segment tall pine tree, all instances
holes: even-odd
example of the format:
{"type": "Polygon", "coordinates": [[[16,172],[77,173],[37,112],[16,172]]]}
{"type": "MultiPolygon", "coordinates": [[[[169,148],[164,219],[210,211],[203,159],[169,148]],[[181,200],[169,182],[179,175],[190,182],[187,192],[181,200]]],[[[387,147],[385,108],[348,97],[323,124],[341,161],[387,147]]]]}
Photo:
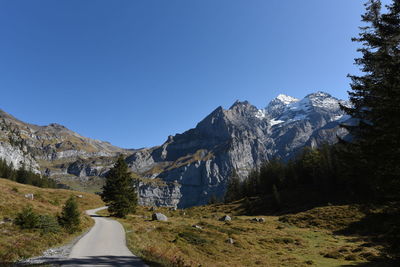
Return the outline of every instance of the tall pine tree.
{"type": "Polygon", "coordinates": [[[353,149],[359,152],[355,156],[364,170],[365,178],[372,192],[376,194],[379,198],[396,196],[400,187],[400,1],[395,1],[387,6],[387,13],[382,13],[381,1],[376,0],[369,0],[366,5],[366,12],[362,17],[362,21],[368,25],[360,28],[359,37],[352,40],[363,44],[358,51],[362,53],[362,57],[356,59],[355,62],[363,72],[363,76],[350,75],[352,91],[348,93],[353,106],[345,109],[347,113],[358,120],[358,125],[347,128],[354,137],[353,149]]]}
{"type": "Polygon", "coordinates": [[[106,176],[106,182],[101,196],[103,200],[108,206],[108,210],[111,215],[124,218],[127,214],[135,212],[137,204],[137,194],[135,189],[133,180],[129,171],[128,172],[128,167],[122,155],[117,159],[117,160],[113,168],[112,167],[106,176]]]}

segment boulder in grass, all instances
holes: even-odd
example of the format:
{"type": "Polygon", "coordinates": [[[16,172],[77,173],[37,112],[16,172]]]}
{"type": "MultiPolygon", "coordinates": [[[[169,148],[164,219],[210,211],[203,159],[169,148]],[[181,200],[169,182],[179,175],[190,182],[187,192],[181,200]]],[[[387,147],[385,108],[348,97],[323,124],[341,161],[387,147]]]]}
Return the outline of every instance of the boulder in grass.
{"type": "Polygon", "coordinates": [[[30,200],[34,200],[34,194],[30,193],[28,194],[23,195],[26,196],[24,197],[30,200]]]}
{"type": "Polygon", "coordinates": [[[229,215],[225,215],[218,220],[220,221],[231,221],[231,217],[229,215]]]}
{"type": "Polygon", "coordinates": [[[230,244],[234,244],[235,243],[234,239],[230,238],[229,238],[225,241],[230,244]]]}
{"type": "Polygon", "coordinates": [[[166,217],[164,214],[160,213],[154,213],[152,216],[152,220],[161,221],[168,221],[167,215],[166,217]]]}

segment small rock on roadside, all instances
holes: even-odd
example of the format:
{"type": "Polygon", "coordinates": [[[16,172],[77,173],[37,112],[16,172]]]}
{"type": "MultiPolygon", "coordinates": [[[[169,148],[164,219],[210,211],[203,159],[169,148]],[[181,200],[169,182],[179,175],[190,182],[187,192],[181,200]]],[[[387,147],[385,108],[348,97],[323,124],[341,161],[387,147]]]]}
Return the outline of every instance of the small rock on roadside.
{"type": "Polygon", "coordinates": [[[160,213],[154,213],[152,216],[152,220],[163,221],[168,221],[167,215],[166,217],[164,214],[160,213]]]}
{"type": "Polygon", "coordinates": [[[201,226],[197,225],[192,225],[193,228],[199,229],[203,229],[201,226]]]}

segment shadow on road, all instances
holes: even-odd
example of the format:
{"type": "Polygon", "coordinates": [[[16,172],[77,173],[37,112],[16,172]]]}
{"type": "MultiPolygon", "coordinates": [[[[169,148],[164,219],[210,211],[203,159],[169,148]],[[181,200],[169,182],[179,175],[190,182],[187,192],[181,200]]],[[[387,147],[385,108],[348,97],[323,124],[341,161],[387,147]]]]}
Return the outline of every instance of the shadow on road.
{"type": "Polygon", "coordinates": [[[47,265],[54,266],[121,266],[144,267],[148,267],[140,258],[133,256],[89,256],[84,258],[72,258],[62,259],[46,258],[42,258],[43,262],[39,264],[27,264],[30,266],[43,266],[47,265]]]}
{"type": "Polygon", "coordinates": [[[102,217],[107,218],[112,216],[106,215],[107,216],[101,215],[99,215],[95,214],[97,215],[88,215],[91,217],[102,217]]]}

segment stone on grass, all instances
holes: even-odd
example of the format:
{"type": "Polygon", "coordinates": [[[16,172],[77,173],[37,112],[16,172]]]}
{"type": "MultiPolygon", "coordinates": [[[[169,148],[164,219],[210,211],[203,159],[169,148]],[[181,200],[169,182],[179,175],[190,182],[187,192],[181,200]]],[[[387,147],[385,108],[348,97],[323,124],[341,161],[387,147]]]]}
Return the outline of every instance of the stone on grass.
{"type": "Polygon", "coordinates": [[[231,217],[229,215],[225,215],[218,220],[220,221],[231,221],[231,217]]]}
{"type": "Polygon", "coordinates": [[[230,244],[234,244],[236,242],[231,238],[229,238],[225,241],[230,244]]]}
{"type": "Polygon", "coordinates": [[[166,217],[164,214],[160,213],[154,213],[152,216],[152,220],[163,221],[168,221],[167,215],[166,217]]]}
{"type": "Polygon", "coordinates": [[[202,229],[202,227],[198,225],[192,225],[192,227],[198,229],[202,229]]]}
{"type": "Polygon", "coordinates": [[[30,193],[28,194],[23,195],[26,196],[24,197],[30,200],[33,200],[34,198],[34,194],[30,193]]]}

